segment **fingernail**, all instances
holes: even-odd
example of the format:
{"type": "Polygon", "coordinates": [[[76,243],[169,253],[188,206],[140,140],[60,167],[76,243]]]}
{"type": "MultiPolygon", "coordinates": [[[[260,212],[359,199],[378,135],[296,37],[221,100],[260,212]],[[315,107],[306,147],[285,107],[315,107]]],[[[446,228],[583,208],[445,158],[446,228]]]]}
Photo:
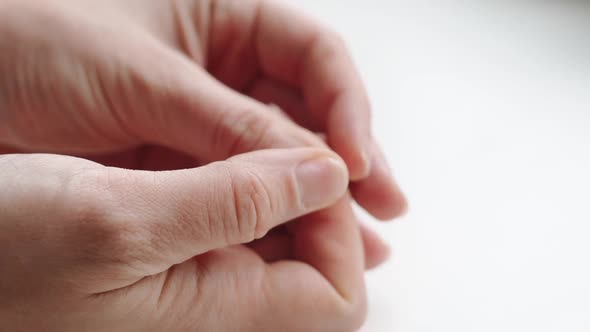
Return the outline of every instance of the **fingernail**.
{"type": "Polygon", "coordinates": [[[366,178],[370,175],[372,165],[371,164],[371,160],[367,152],[361,149],[358,153],[359,159],[355,162],[358,164],[351,169],[351,181],[358,181],[362,180],[366,178]]]}
{"type": "Polygon", "coordinates": [[[343,196],[347,189],[348,185],[348,175],[346,167],[341,160],[331,157],[322,157],[306,161],[297,166],[295,173],[299,188],[300,196],[304,207],[308,209],[317,209],[328,206],[336,201],[343,196]]]}
{"type": "Polygon", "coordinates": [[[366,176],[364,177],[369,176],[372,165],[370,154],[365,150],[364,149],[361,153],[361,159],[363,163],[363,174],[366,176]]]}

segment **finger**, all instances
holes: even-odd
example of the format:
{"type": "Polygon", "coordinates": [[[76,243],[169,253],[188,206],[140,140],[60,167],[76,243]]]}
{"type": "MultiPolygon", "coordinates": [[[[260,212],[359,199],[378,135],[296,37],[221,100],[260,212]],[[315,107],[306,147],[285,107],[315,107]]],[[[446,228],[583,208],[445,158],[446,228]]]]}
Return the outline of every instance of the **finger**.
{"type": "MultiPolygon", "coordinates": [[[[167,45],[173,45],[176,49],[169,50],[188,63],[191,59],[204,65],[220,82],[242,92],[258,75],[263,74],[296,86],[301,89],[313,117],[328,133],[329,143],[343,158],[349,167],[352,180],[367,177],[370,167],[370,157],[367,151],[370,144],[370,116],[368,100],[363,85],[343,44],[333,33],[310,20],[304,15],[271,1],[245,0],[229,2],[213,2],[211,6],[190,2],[178,2],[178,24],[168,31],[179,31],[177,36],[170,35],[164,39],[167,45]],[[195,36],[195,32],[202,32],[206,42],[203,46],[201,40],[195,36]]],[[[181,69],[170,70],[175,67],[164,61],[165,57],[157,55],[148,71],[161,67],[168,73],[183,73],[195,80],[194,70],[181,69]]],[[[251,137],[260,138],[259,130],[266,131],[268,122],[248,120],[253,118],[251,113],[241,120],[247,124],[242,128],[250,128],[254,133],[251,137]]],[[[178,121],[191,125],[193,136],[186,136],[179,141],[201,140],[195,134],[207,131],[196,129],[195,125],[204,121],[186,121],[177,116],[178,121]]],[[[217,108],[227,108],[222,98],[212,104],[203,102],[217,108]]],[[[235,123],[235,118],[216,112],[223,119],[235,123]]],[[[296,137],[289,130],[276,130],[284,133],[283,137],[296,137]]],[[[251,107],[249,103],[239,102],[237,108],[251,107]]],[[[175,92],[179,84],[168,84],[175,92]]],[[[204,100],[192,91],[195,100],[204,100]]]]}
{"type": "Polygon", "coordinates": [[[250,318],[264,316],[263,330],[276,331],[280,330],[297,331],[355,331],[363,322],[366,308],[363,275],[363,263],[361,241],[357,224],[348,198],[344,198],[331,208],[305,217],[297,221],[290,227],[292,248],[287,249],[283,247],[284,243],[277,241],[285,235],[280,233],[275,239],[270,238],[266,243],[262,242],[255,246],[256,249],[270,250],[275,246],[293,256],[296,261],[277,259],[266,268],[262,281],[256,281],[256,293],[261,294],[264,299],[250,314],[250,318]],[[307,317],[303,321],[300,317],[307,317]]]}
{"type": "MultiPolygon", "coordinates": [[[[296,261],[283,261],[267,265],[252,252],[250,256],[242,245],[210,251],[154,277],[161,281],[160,287],[155,287],[159,307],[169,308],[191,313],[195,310],[212,310],[224,319],[216,322],[220,330],[237,330],[236,321],[245,324],[239,326],[244,330],[285,331],[354,331],[363,323],[366,312],[366,302],[363,275],[363,257],[359,229],[350,204],[350,198],[343,197],[329,209],[314,213],[299,220],[294,228],[294,254],[296,261]]],[[[183,249],[185,231],[180,235],[175,235],[174,251],[183,249]]],[[[207,326],[211,321],[206,319],[198,321],[196,326],[207,326]]],[[[168,234],[167,228],[162,228],[158,233],[168,234]]],[[[148,278],[137,284],[144,285],[152,278],[148,278]]],[[[156,248],[155,256],[163,249],[156,248]]],[[[187,245],[196,246],[194,240],[187,245]]],[[[255,159],[264,159],[259,155],[255,159]]],[[[188,319],[195,316],[187,315],[188,319]]]]}
{"type": "Polygon", "coordinates": [[[257,28],[256,43],[260,66],[264,74],[300,88],[311,113],[325,128],[328,134],[330,146],[343,157],[350,169],[353,179],[361,179],[368,175],[370,168],[370,107],[363,83],[343,42],[332,32],[294,10],[276,2],[267,1],[261,6],[257,28]]]}
{"type": "MultiPolygon", "coordinates": [[[[268,235],[247,245],[254,251],[267,263],[272,263],[283,260],[288,260],[293,258],[293,237],[289,234],[283,231],[276,232],[272,231],[268,235]]],[[[377,233],[359,222],[364,252],[365,269],[368,270],[374,269],[384,263],[390,257],[390,251],[389,247],[381,238],[377,233]]]]}
{"type": "Polygon", "coordinates": [[[304,127],[314,132],[322,132],[322,128],[309,113],[303,97],[298,90],[278,81],[267,78],[260,78],[253,83],[249,93],[250,96],[263,103],[268,104],[275,104],[292,120],[299,125],[304,127]]]}
{"type": "Polygon", "coordinates": [[[366,225],[362,224],[360,226],[363,244],[365,255],[365,269],[370,270],[375,268],[379,266],[385,262],[390,256],[391,252],[389,247],[374,230],[369,229],[366,225]]]}
{"type": "Polygon", "coordinates": [[[295,224],[295,257],[308,263],[324,273],[325,275],[339,291],[344,298],[352,300],[358,298],[363,289],[358,289],[358,278],[362,279],[362,269],[356,268],[363,265],[361,240],[357,221],[348,197],[340,200],[337,204],[308,216],[295,224]]]}
{"type": "Polygon", "coordinates": [[[267,265],[255,253],[243,246],[234,246],[211,251],[175,266],[160,274],[145,278],[129,287],[119,290],[95,295],[90,298],[99,303],[109,303],[109,309],[115,317],[128,318],[129,303],[139,298],[143,301],[139,306],[146,315],[138,323],[150,330],[247,331],[355,331],[361,324],[364,312],[345,301],[321,273],[304,263],[292,261],[267,265]]]}
{"type": "Polygon", "coordinates": [[[154,45],[150,55],[131,70],[133,84],[128,98],[134,101],[131,105],[133,110],[125,114],[125,126],[133,129],[142,140],[159,145],[163,145],[187,154],[196,159],[206,161],[224,160],[234,155],[266,148],[282,148],[324,145],[313,134],[271,111],[268,106],[234,91],[219,82],[202,69],[176,52],[161,45],[154,45]]]}
{"type": "Polygon", "coordinates": [[[357,223],[348,198],[344,198],[328,209],[310,215],[297,221],[294,228],[294,258],[306,264],[288,261],[282,261],[270,265],[265,284],[266,294],[269,303],[273,304],[272,314],[279,321],[290,321],[297,330],[328,331],[353,331],[363,322],[366,309],[366,304],[363,272],[364,266],[361,239],[357,223]],[[307,318],[303,320],[293,316],[294,311],[307,318]],[[293,282],[305,279],[307,282],[293,282]]]}
{"type": "MultiPolygon", "coordinates": [[[[351,189],[353,195],[356,201],[364,208],[375,217],[384,220],[392,219],[400,216],[407,210],[407,202],[399,186],[392,175],[386,160],[377,143],[373,141],[370,152],[372,160],[370,173],[368,178],[359,181],[352,184],[351,189]]],[[[263,77],[253,84],[251,95],[262,102],[276,104],[298,123],[310,127],[309,119],[302,116],[307,113],[306,108],[301,96],[297,94],[296,90],[278,82],[263,77]]]]}
{"type": "Polygon", "coordinates": [[[222,160],[232,155],[263,148],[306,146],[318,146],[323,145],[314,135],[268,110],[268,108],[260,103],[236,93],[222,85],[193,64],[179,56],[164,52],[159,59],[168,64],[166,71],[156,75],[158,70],[141,70],[142,79],[149,83],[152,93],[142,93],[141,112],[137,113],[137,118],[131,118],[135,128],[139,128],[144,138],[182,151],[192,156],[205,161],[222,160]]]}
{"type": "Polygon", "coordinates": [[[293,239],[291,235],[286,232],[275,232],[271,231],[268,235],[260,239],[254,241],[248,244],[248,247],[255,251],[265,262],[272,263],[283,260],[288,260],[293,259],[293,239]]]}
{"type": "Polygon", "coordinates": [[[106,182],[99,186],[99,192],[105,192],[108,200],[102,208],[108,216],[108,224],[124,224],[127,234],[132,234],[131,241],[120,255],[126,266],[135,266],[133,273],[141,272],[150,275],[161,272],[171,266],[213,249],[249,242],[262,237],[271,229],[287,221],[328,206],[344,195],[347,187],[348,177],[345,165],[335,154],[319,149],[295,149],[291,150],[266,150],[239,156],[229,160],[194,169],[166,172],[131,171],[119,169],[107,169],[106,175],[98,176],[106,182]]]}
{"type": "Polygon", "coordinates": [[[373,159],[370,175],[367,179],[357,182],[351,184],[351,191],[355,200],[375,217],[382,220],[389,220],[400,216],[406,213],[408,207],[406,198],[394,178],[377,143],[373,143],[372,153],[373,159]]]}
{"type": "Polygon", "coordinates": [[[292,331],[290,321],[280,324],[280,329],[272,330],[267,327],[277,323],[272,315],[272,308],[268,308],[265,302],[265,290],[262,286],[267,266],[253,251],[243,246],[239,245],[211,251],[174,266],[159,274],[144,278],[128,287],[94,295],[89,297],[104,308],[104,303],[110,303],[107,309],[111,314],[110,326],[121,328],[121,324],[113,324],[113,320],[128,321],[130,302],[135,311],[142,314],[134,330],[147,331],[292,331]]]}

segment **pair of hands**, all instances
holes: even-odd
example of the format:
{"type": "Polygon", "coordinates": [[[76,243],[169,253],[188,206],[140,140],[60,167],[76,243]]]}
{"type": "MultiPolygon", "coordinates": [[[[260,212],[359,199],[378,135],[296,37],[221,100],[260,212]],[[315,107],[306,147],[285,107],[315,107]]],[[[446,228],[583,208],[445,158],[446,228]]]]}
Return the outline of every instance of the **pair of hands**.
{"type": "Polygon", "coordinates": [[[388,253],[378,237],[358,224],[351,207],[352,197],[377,218],[390,219],[402,213],[406,205],[370,132],[369,104],[361,82],[342,42],[332,33],[300,13],[274,2],[257,0],[0,0],[0,146],[0,310],[1,328],[10,330],[109,331],[234,331],[349,331],[361,325],[366,308],[363,269],[379,264],[388,253]]]}

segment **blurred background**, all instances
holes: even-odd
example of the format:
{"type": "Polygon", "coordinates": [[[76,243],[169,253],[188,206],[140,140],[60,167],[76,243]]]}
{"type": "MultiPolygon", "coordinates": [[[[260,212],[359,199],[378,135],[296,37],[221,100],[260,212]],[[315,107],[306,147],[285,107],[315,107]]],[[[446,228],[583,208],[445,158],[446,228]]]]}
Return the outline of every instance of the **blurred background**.
{"type": "MultiPolygon", "coordinates": [[[[525,331],[548,332],[590,331],[590,1],[306,0],[290,0],[293,4],[314,15],[341,33],[348,43],[367,85],[373,103],[375,130],[411,203],[411,213],[395,224],[375,226],[393,247],[393,260],[368,275],[370,314],[363,331],[425,332],[430,331],[525,331]]],[[[371,219],[359,210],[365,220],[371,219]]]]}

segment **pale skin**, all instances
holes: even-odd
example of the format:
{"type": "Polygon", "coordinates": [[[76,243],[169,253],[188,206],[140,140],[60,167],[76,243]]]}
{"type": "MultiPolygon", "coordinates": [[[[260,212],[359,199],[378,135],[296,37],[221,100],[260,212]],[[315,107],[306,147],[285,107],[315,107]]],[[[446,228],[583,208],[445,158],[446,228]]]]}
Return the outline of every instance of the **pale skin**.
{"type": "Polygon", "coordinates": [[[363,322],[366,310],[363,270],[381,264],[388,251],[377,235],[360,226],[351,208],[352,198],[378,219],[392,219],[404,212],[406,203],[371,133],[368,97],[347,51],[337,35],[304,15],[275,1],[247,0],[0,0],[0,189],[0,330],[22,331],[355,331],[363,322]]]}

